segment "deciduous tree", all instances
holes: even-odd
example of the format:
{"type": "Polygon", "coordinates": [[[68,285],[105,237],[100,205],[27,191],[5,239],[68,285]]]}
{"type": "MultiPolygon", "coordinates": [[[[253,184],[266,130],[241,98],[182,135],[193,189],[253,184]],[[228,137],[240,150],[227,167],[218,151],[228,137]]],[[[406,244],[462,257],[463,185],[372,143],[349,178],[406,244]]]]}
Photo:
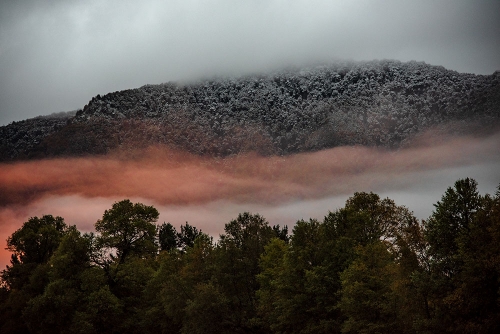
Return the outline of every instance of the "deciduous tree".
{"type": "MultiPolygon", "coordinates": [[[[131,255],[142,257],[148,257],[156,254],[157,249],[156,244],[156,225],[154,224],[157,220],[159,215],[158,211],[152,206],[147,206],[141,203],[134,204],[128,199],[113,204],[112,209],[106,210],[102,218],[96,222],[95,227],[96,231],[100,233],[99,239],[100,243],[103,247],[107,247],[116,252],[116,259],[119,263],[123,263],[128,256],[131,255]]],[[[111,258],[115,259],[113,253],[111,258]]]]}

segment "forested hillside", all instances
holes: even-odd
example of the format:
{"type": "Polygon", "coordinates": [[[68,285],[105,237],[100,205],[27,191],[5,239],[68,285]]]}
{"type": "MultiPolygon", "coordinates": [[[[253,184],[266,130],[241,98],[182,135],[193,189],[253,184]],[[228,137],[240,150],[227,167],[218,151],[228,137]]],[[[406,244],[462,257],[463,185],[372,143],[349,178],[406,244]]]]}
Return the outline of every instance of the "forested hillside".
{"type": "Polygon", "coordinates": [[[90,102],[62,125],[60,119],[52,119],[52,125],[41,124],[39,119],[16,122],[0,128],[0,156],[3,161],[54,156],[101,154],[117,149],[139,148],[159,144],[203,155],[225,156],[248,151],[256,151],[264,155],[292,153],[323,149],[343,145],[364,145],[397,148],[411,140],[415,135],[431,128],[436,128],[443,132],[480,133],[488,131],[500,123],[500,71],[488,76],[459,73],[423,63],[384,60],[360,63],[343,63],[299,69],[290,69],[265,75],[207,80],[191,83],[169,83],[116,92],[94,97],[90,102]]]}
{"type": "Polygon", "coordinates": [[[125,200],[115,203],[95,224],[95,233],[82,233],[59,217],[47,216],[31,218],[7,239],[8,248],[12,253],[11,264],[0,274],[0,333],[375,333],[500,333],[500,185],[495,196],[479,194],[474,179],[461,179],[446,191],[427,220],[419,222],[408,209],[372,193],[356,193],[346,201],[345,206],[327,214],[323,220],[297,221],[289,235],[288,228],[271,225],[261,215],[244,213],[228,223],[217,241],[187,223],[177,231],[169,222],[157,226],[158,212],[154,207],[125,200]]]}

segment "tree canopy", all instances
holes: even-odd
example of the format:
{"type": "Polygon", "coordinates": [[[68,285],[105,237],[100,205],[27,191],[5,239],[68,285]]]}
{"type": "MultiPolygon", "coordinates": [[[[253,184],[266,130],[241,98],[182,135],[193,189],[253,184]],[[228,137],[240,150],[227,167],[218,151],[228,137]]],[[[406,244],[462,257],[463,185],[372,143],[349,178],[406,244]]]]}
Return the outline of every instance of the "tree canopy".
{"type": "Polygon", "coordinates": [[[102,246],[110,248],[115,251],[119,262],[122,264],[129,255],[145,256],[154,254],[156,251],[156,225],[154,224],[157,220],[159,215],[158,211],[152,206],[147,206],[141,203],[134,204],[129,200],[124,200],[113,204],[111,210],[106,210],[102,219],[98,220],[95,225],[96,231],[100,233],[99,240],[102,246]]]}
{"type": "Polygon", "coordinates": [[[263,216],[246,212],[225,224],[224,232],[216,240],[186,222],[178,231],[171,223],[155,224],[159,215],[154,207],[125,200],[113,204],[95,224],[95,233],[82,233],[74,226],[68,226],[61,217],[46,216],[31,218],[8,238],[7,245],[12,254],[11,264],[0,274],[0,333],[7,333],[310,333],[500,333],[500,186],[494,195],[480,195],[474,179],[461,179],[447,189],[428,219],[419,222],[407,208],[373,193],[358,192],[348,199],[343,207],[327,213],[323,220],[314,219],[297,221],[288,236],[288,226],[271,225],[263,216]]]}

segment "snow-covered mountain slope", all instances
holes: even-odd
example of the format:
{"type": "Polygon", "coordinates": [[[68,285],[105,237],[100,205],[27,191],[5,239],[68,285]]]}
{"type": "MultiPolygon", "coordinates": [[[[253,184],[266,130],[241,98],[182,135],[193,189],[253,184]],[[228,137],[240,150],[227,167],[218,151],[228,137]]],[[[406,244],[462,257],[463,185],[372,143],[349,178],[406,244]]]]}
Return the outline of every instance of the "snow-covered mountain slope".
{"type": "Polygon", "coordinates": [[[29,153],[36,149],[43,141],[46,137],[60,130],[66,126],[69,119],[75,116],[76,111],[72,112],[66,112],[54,113],[50,115],[37,117],[9,124],[9,125],[0,127],[0,161],[5,161],[17,159],[27,158],[29,153]]]}
{"type": "Polygon", "coordinates": [[[486,131],[500,123],[500,71],[488,76],[459,73],[423,63],[385,60],[359,63],[346,63],[287,70],[266,75],[206,80],[188,84],[169,83],[116,92],[94,97],[84,108],[65,120],[58,118],[33,119],[14,123],[0,128],[0,154],[3,161],[54,156],[101,154],[116,149],[140,148],[156,144],[163,144],[198,154],[225,156],[247,151],[256,151],[262,154],[287,154],[321,149],[342,145],[364,145],[397,148],[429,128],[437,128],[449,132],[486,131]]]}

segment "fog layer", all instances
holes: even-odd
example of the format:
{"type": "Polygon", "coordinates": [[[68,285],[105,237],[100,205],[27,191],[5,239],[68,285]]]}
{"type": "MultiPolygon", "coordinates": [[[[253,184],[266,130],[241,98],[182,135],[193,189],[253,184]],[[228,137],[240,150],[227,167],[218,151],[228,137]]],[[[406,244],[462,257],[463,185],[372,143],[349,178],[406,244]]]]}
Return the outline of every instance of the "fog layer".
{"type": "MultiPolygon", "coordinates": [[[[6,238],[31,216],[49,214],[64,216],[68,224],[77,224],[80,229],[90,231],[95,222],[113,202],[126,198],[156,206],[161,212],[160,222],[169,221],[178,225],[186,221],[215,236],[223,231],[223,225],[240,212],[249,211],[261,213],[273,224],[292,225],[299,219],[322,218],[327,212],[342,206],[346,198],[357,191],[374,191],[385,197],[389,196],[397,202],[417,211],[419,218],[425,218],[432,210],[432,205],[457,178],[472,177],[479,181],[480,189],[492,193],[500,182],[500,132],[485,138],[459,137],[438,138],[429,134],[413,146],[397,151],[391,151],[362,147],[342,147],[311,153],[279,157],[263,157],[252,154],[223,159],[206,158],[173,151],[163,147],[154,147],[142,152],[120,152],[100,157],[59,159],[0,164],[0,241],[5,245],[6,238]]],[[[1,253],[0,267],[8,262],[8,253],[1,253]]]]}

